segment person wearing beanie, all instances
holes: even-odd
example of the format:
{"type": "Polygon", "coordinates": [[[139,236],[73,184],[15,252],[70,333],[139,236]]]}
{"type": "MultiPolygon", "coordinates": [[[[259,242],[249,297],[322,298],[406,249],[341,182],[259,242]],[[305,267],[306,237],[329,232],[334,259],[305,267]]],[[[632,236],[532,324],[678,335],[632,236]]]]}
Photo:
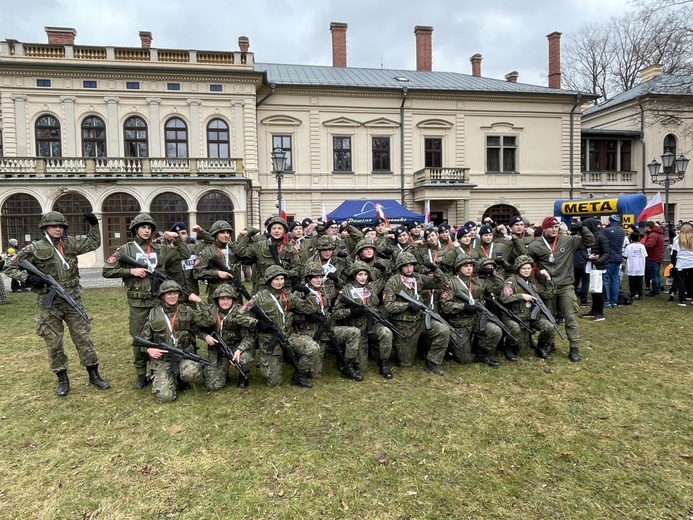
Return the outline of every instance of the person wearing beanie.
{"type": "Polygon", "coordinates": [[[411,239],[407,226],[402,225],[394,230],[395,244],[391,248],[393,252],[392,255],[392,261],[394,262],[398,255],[403,252],[408,252],[413,253],[414,249],[416,246],[411,239]]]}
{"type": "Polygon", "coordinates": [[[411,241],[414,242],[419,242],[419,244],[423,243],[423,236],[422,238],[423,230],[423,224],[420,222],[415,220],[410,223],[408,227],[411,241]]]}
{"type": "Polygon", "coordinates": [[[427,274],[432,272],[437,269],[442,260],[443,254],[439,246],[438,239],[438,234],[433,228],[426,228],[422,234],[423,244],[416,246],[414,252],[418,262],[417,271],[422,274],[427,274]]]}
{"type": "Polygon", "coordinates": [[[579,223],[575,225],[580,235],[569,236],[559,235],[559,220],[555,217],[551,216],[543,219],[541,226],[543,231],[543,236],[532,241],[528,248],[528,255],[533,258],[537,265],[538,273],[545,272],[539,279],[540,284],[543,280],[552,280],[556,288],[555,297],[545,303],[556,312],[560,312],[565,320],[566,333],[569,343],[569,359],[573,362],[580,362],[579,347],[580,342],[578,310],[579,306],[574,289],[574,266],[573,261],[575,250],[592,247],[595,243],[595,238],[591,231],[579,223]]]}
{"type": "Polygon", "coordinates": [[[476,261],[483,259],[490,259],[494,261],[498,267],[500,276],[504,276],[505,270],[504,253],[506,246],[506,241],[503,239],[497,239],[493,228],[489,225],[485,224],[479,230],[479,244],[472,250],[472,255],[476,261]]]}

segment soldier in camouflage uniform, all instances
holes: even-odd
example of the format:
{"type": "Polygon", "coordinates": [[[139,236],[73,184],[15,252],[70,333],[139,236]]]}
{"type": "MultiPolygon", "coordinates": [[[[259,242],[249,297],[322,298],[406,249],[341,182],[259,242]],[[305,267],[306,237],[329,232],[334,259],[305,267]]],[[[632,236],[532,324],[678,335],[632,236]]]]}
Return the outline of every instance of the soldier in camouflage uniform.
{"type": "Polygon", "coordinates": [[[394,346],[398,352],[400,366],[409,367],[413,365],[419,339],[423,335],[430,347],[426,356],[425,367],[431,373],[442,376],[445,374],[440,367],[445,356],[450,334],[449,329],[439,321],[431,320],[429,329],[426,325],[422,311],[428,304],[431,289],[443,289],[446,284],[445,275],[437,268],[432,275],[426,276],[413,273],[417,261],[414,255],[404,251],[398,255],[395,262],[395,273],[388,281],[383,292],[384,310],[395,325],[406,338],[394,337],[394,346]],[[421,303],[409,302],[397,295],[401,290],[421,303]]]}
{"type": "Polygon", "coordinates": [[[488,278],[484,279],[474,273],[475,261],[470,255],[460,254],[457,258],[455,264],[458,275],[450,277],[450,285],[441,293],[440,304],[441,310],[450,323],[455,329],[457,334],[452,345],[453,356],[461,363],[469,363],[472,359],[472,347],[473,335],[478,339],[478,350],[473,360],[494,367],[500,366],[498,362],[490,358],[490,354],[499,342],[502,336],[502,330],[496,325],[490,322],[486,322],[483,327],[481,317],[476,306],[477,301],[483,304],[484,298],[490,298],[494,294],[499,294],[503,286],[503,279],[492,272],[488,273],[483,269],[491,269],[487,265],[491,260],[482,260],[479,265],[479,272],[488,274],[488,278]],[[471,298],[468,303],[454,296],[458,290],[471,298]]]}
{"type": "MultiPolygon", "coordinates": [[[[553,295],[553,284],[550,280],[542,284],[538,284],[532,281],[532,273],[534,262],[530,256],[522,255],[515,260],[514,269],[515,274],[506,279],[504,288],[500,298],[501,302],[528,326],[533,330],[539,332],[538,344],[535,351],[539,357],[546,359],[552,349],[556,332],[553,326],[542,314],[538,314],[536,319],[531,319],[531,315],[535,298],[518,284],[518,280],[522,279],[544,299],[550,299],[553,295]]],[[[507,317],[503,317],[503,322],[516,338],[520,338],[519,344],[513,345],[519,355],[527,355],[531,348],[531,337],[528,332],[522,330],[519,324],[507,317]]],[[[542,276],[548,274],[544,272],[542,276]]]]}
{"type": "MultiPolygon", "coordinates": [[[[318,370],[318,358],[320,354],[320,346],[309,336],[295,333],[293,312],[302,303],[297,295],[289,293],[284,287],[287,273],[280,265],[270,265],[264,272],[264,282],[266,287],[255,294],[252,299],[243,306],[238,317],[239,323],[252,331],[256,331],[259,356],[260,372],[270,387],[278,386],[283,383],[283,350],[271,327],[262,320],[258,320],[251,310],[253,305],[259,305],[286,336],[298,359],[299,371],[295,371],[291,381],[292,385],[310,389],[313,385],[300,374],[311,374],[318,370]]],[[[240,343],[241,359],[250,348],[248,343],[240,343]]]]}
{"type": "Polygon", "coordinates": [[[477,262],[482,259],[490,259],[494,261],[501,274],[505,272],[506,265],[504,261],[504,251],[506,247],[506,241],[502,239],[497,239],[493,229],[490,225],[486,224],[479,229],[479,243],[473,250],[472,255],[477,262]]]}
{"type": "Polygon", "coordinates": [[[323,267],[315,262],[308,262],[305,267],[303,273],[304,284],[298,285],[294,294],[300,299],[295,312],[295,327],[298,332],[314,339],[320,347],[320,354],[316,361],[316,370],[313,375],[318,376],[322,375],[324,356],[329,339],[319,318],[323,319],[329,324],[337,344],[332,346],[341,350],[343,345],[345,364],[341,369],[342,377],[362,382],[363,377],[355,367],[359,350],[360,331],[356,327],[350,326],[336,326],[331,323],[331,317],[332,303],[337,296],[337,291],[331,286],[323,284],[323,267]]]}
{"type": "MultiPolygon", "coordinates": [[[[372,242],[365,239],[359,242],[354,250],[355,256],[355,261],[363,263],[368,267],[369,271],[370,281],[372,288],[376,295],[381,295],[386,282],[392,274],[391,271],[390,262],[384,259],[377,258],[376,253],[376,248],[372,242]]],[[[343,274],[353,279],[353,264],[349,268],[348,272],[343,274]]]]}
{"type": "Polygon", "coordinates": [[[210,228],[209,233],[213,238],[213,242],[202,248],[198,256],[198,260],[193,270],[193,277],[197,280],[204,280],[207,284],[207,302],[212,304],[214,291],[222,284],[229,283],[234,278],[240,281],[240,264],[238,264],[231,239],[233,231],[231,225],[222,219],[214,222],[210,228]],[[210,263],[211,258],[215,258],[234,274],[221,270],[210,263]]]}
{"type": "MultiPolygon", "coordinates": [[[[389,366],[389,361],[392,349],[393,333],[388,327],[369,318],[362,309],[347,306],[337,300],[333,308],[333,316],[336,321],[355,327],[360,330],[360,339],[357,360],[358,370],[364,371],[368,368],[369,346],[369,340],[374,339],[378,346],[379,358],[379,374],[390,380],[393,376],[389,366]]],[[[343,288],[341,292],[343,296],[369,308],[377,313],[380,303],[377,290],[371,280],[371,270],[367,264],[357,260],[352,265],[348,274],[348,283],[343,288]]]]}
{"type": "Polygon", "coordinates": [[[522,255],[527,255],[528,247],[534,239],[534,236],[526,230],[524,221],[521,216],[512,216],[507,227],[503,226],[498,226],[497,230],[508,234],[510,239],[503,253],[505,266],[513,266],[516,258],[522,255]]]}
{"type": "Polygon", "coordinates": [[[335,292],[341,288],[346,278],[350,263],[345,252],[341,251],[335,256],[336,241],[326,235],[320,235],[315,241],[315,245],[316,253],[308,260],[320,265],[324,272],[323,279],[325,287],[335,292]]]}
{"type": "Polygon", "coordinates": [[[218,342],[210,335],[211,331],[218,333],[228,346],[236,349],[233,360],[241,363],[245,376],[238,375],[238,388],[246,388],[249,384],[249,375],[255,351],[254,347],[255,339],[246,328],[239,323],[238,318],[241,307],[240,302],[240,294],[236,288],[229,284],[222,284],[216,288],[213,294],[214,304],[209,307],[214,325],[213,329],[203,328],[200,333],[200,339],[204,340],[208,346],[208,359],[214,365],[203,367],[206,388],[210,391],[217,391],[224,387],[227,380],[230,363],[215,346],[218,342]],[[243,348],[239,348],[240,344],[244,344],[243,348]]]}
{"type": "MultiPolygon", "coordinates": [[[[213,242],[211,235],[205,231],[199,226],[193,226],[192,230],[197,233],[197,241],[188,237],[187,229],[184,223],[180,222],[173,225],[170,231],[180,234],[181,240],[185,242],[190,252],[190,257],[185,260],[179,260],[169,256],[167,263],[164,267],[165,271],[188,293],[200,294],[200,289],[198,280],[194,278],[193,273],[200,251],[209,243],[213,242]]],[[[184,293],[181,297],[181,301],[188,301],[184,293]]]]}
{"type": "Polygon", "coordinates": [[[50,369],[57,375],[59,383],[55,393],[59,396],[65,396],[69,392],[68,361],[63,344],[64,329],[63,322],[67,324],[70,336],[78,352],[81,364],[86,367],[90,384],[101,390],[109,389],[110,385],[99,375],[97,354],[94,349],[89,333],[91,326],[64,300],[59,296],[55,297],[50,308],[45,308],[45,302],[50,290],[39,276],[23,270],[18,264],[23,260],[30,262],[40,271],[51,276],[65,289],[80,308],[84,309],[78,267],[78,255],[96,250],[102,244],[98,220],[93,213],[84,213],[84,220],[91,226],[88,235],[83,239],[64,235],[69,226],[64,216],[58,212],[49,212],[42,216],[39,226],[44,233],[44,238],[29,245],[8,260],[6,271],[7,276],[27,283],[37,295],[36,333],[46,341],[50,369]]]}
{"type": "Polygon", "coordinates": [[[394,262],[398,254],[405,252],[409,252],[413,253],[413,251],[416,246],[413,241],[412,241],[406,226],[400,226],[394,230],[395,241],[391,246],[392,252],[392,261],[394,262]]]}
{"type": "MultiPolygon", "coordinates": [[[[172,280],[162,282],[157,296],[162,300],[162,304],[151,309],[142,331],[142,338],[153,342],[167,344],[195,353],[196,349],[196,338],[201,327],[210,327],[213,323],[209,307],[203,304],[198,306],[199,310],[179,302],[182,287],[172,280]]],[[[202,370],[198,362],[186,359],[180,359],[164,350],[155,348],[143,349],[150,358],[150,368],[153,375],[152,392],[158,403],[170,403],[177,398],[177,385],[179,390],[186,384],[193,384],[202,378],[202,370]]],[[[191,294],[188,299],[190,303],[199,304],[203,301],[196,294],[191,294]]]]}
{"type": "MultiPolygon", "coordinates": [[[[155,243],[152,240],[156,225],[152,217],[146,213],[141,213],[130,222],[130,230],[136,239],[121,246],[105,262],[102,273],[104,278],[122,278],[126,289],[129,309],[129,333],[133,338],[139,336],[151,309],[159,304],[157,284],[150,275],[150,271],[156,270],[165,273],[165,267],[169,262],[186,260],[190,254],[186,244],[176,233],[168,231],[163,233],[163,240],[172,241],[172,247],[155,243]],[[149,268],[134,268],[120,261],[121,254],[126,254],[144,264],[149,268]]],[[[147,357],[141,348],[133,345],[132,350],[137,377],[135,385],[135,389],[144,389],[149,383],[147,372],[147,357]]]]}

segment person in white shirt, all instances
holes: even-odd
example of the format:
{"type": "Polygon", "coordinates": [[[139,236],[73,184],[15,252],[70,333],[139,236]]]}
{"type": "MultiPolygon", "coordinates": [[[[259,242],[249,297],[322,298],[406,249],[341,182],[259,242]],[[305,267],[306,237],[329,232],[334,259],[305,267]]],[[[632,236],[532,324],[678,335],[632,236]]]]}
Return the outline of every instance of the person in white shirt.
{"type": "Polygon", "coordinates": [[[679,306],[687,307],[686,296],[693,294],[691,286],[691,282],[693,282],[693,226],[689,223],[684,223],[681,227],[679,236],[675,238],[672,246],[671,261],[672,265],[676,268],[676,273],[678,286],[679,306]]]}
{"type": "Polygon", "coordinates": [[[637,233],[631,233],[629,236],[629,243],[624,250],[623,255],[626,261],[625,272],[628,277],[629,287],[631,295],[634,300],[641,300],[643,293],[643,279],[645,272],[647,252],[645,247],[640,241],[642,236],[637,233]]]}

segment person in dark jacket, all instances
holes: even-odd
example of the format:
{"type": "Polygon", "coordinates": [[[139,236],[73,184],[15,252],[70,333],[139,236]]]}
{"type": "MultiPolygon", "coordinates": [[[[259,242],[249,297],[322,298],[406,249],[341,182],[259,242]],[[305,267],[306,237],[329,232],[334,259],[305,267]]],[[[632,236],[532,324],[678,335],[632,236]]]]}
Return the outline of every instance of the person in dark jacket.
{"type": "Polygon", "coordinates": [[[621,225],[621,216],[618,214],[614,214],[609,217],[609,222],[603,230],[604,235],[608,241],[608,262],[604,279],[604,287],[603,291],[605,300],[605,307],[609,308],[618,307],[618,297],[620,286],[620,270],[623,259],[623,250],[625,238],[625,232],[621,225]]]}
{"type": "Polygon", "coordinates": [[[589,273],[585,271],[586,265],[588,261],[588,254],[586,249],[580,249],[574,252],[574,286],[576,294],[580,300],[580,304],[585,306],[588,305],[589,273]]]}
{"type": "Polygon", "coordinates": [[[661,277],[660,273],[661,265],[664,259],[665,245],[663,228],[651,221],[646,221],[646,235],[644,244],[647,252],[646,271],[646,279],[649,278],[651,285],[651,292],[646,295],[652,297],[659,295],[661,291],[661,277]]]}
{"type": "MultiPolygon", "coordinates": [[[[584,220],[583,225],[589,229],[594,235],[596,243],[587,249],[587,264],[586,269],[589,273],[592,269],[606,270],[609,262],[609,242],[599,221],[594,218],[584,220]]],[[[605,318],[603,312],[605,304],[604,290],[599,293],[591,293],[592,301],[591,310],[582,316],[584,318],[589,318],[595,321],[604,321],[605,318]]]]}

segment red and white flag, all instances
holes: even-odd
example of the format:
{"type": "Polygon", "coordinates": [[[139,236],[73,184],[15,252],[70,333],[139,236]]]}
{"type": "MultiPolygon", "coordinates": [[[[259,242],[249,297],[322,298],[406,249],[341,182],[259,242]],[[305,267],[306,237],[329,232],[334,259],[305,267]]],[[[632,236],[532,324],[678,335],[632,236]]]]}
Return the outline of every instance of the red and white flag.
{"type": "Polygon", "coordinates": [[[324,223],[329,219],[329,215],[327,213],[326,208],[324,202],[322,205],[322,213],[321,218],[324,223]]]}
{"type": "Polygon", "coordinates": [[[424,216],[424,225],[427,226],[430,224],[431,220],[430,204],[430,200],[427,200],[425,205],[424,216]]]}
{"type": "MultiPolygon", "coordinates": [[[[280,217],[286,222],[287,222],[287,220],[286,199],[282,198],[281,203],[280,213],[280,217]]],[[[288,243],[289,239],[289,235],[288,232],[284,234],[284,242],[288,243]]]]}
{"type": "Polygon", "coordinates": [[[390,225],[389,221],[387,218],[383,210],[382,206],[378,203],[375,205],[376,209],[377,215],[385,221],[385,224],[389,229],[390,225]]]}
{"type": "Polygon", "coordinates": [[[655,216],[664,214],[664,209],[661,197],[661,193],[657,192],[636,219],[636,223],[639,222],[650,220],[655,216]]]}

